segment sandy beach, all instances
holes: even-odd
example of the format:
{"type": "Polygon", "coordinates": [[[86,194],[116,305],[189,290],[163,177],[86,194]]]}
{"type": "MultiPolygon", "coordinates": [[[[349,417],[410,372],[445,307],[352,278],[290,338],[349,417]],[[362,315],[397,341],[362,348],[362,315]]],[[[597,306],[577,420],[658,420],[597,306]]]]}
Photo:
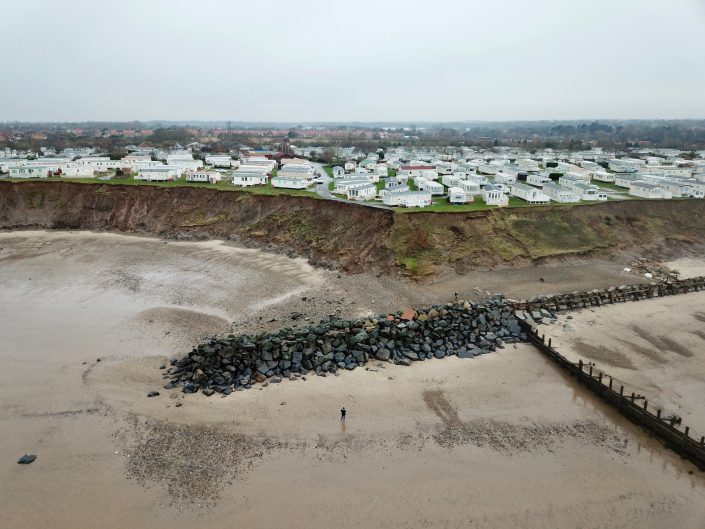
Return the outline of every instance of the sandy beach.
{"type": "MultiPolygon", "coordinates": [[[[690,426],[696,438],[705,434],[705,291],[686,295],[604,307],[574,313],[570,319],[563,315],[556,324],[542,328],[542,332],[551,337],[558,350],[570,359],[594,362],[598,368],[613,376],[624,385],[628,394],[633,391],[648,398],[650,406],[661,408],[667,413],[682,417],[683,424],[690,426]]],[[[687,274],[683,277],[705,275],[705,261],[688,260],[687,274]]],[[[683,268],[683,261],[668,264],[679,271],[683,268]]]]}
{"type": "MultiPolygon", "coordinates": [[[[84,232],[0,232],[0,449],[2,526],[9,528],[211,527],[293,527],[661,528],[665,526],[700,529],[705,518],[704,475],[594,398],[527,344],[469,360],[452,357],[403,367],[384,364],[324,378],[315,377],[211,398],[165,390],[158,366],[213,333],[266,329],[312,321],[336,311],[348,317],[446,301],[456,290],[470,298],[475,288],[519,296],[627,283],[620,262],[596,264],[592,276],[585,275],[588,265],[570,262],[513,271],[480,272],[423,286],[385,276],[347,276],[311,267],[307,262],[216,242],[183,242],[84,232]],[[25,452],[39,455],[30,466],[15,464],[25,452]],[[341,405],[349,409],[346,423],[338,419],[341,405]],[[153,388],[162,392],[158,398],[145,397],[153,388]]],[[[678,409],[687,423],[702,431],[705,362],[698,327],[705,302],[704,293],[585,311],[548,328],[566,354],[581,341],[610,347],[620,338],[647,348],[646,338],[622,337],[618,328],[658,318],[658,333],[648,324],[639,326],[661,340],[673,333],[674,346],[658,355],[623,351],[619,361],[603,357],[611,372],[678,409]]]]}

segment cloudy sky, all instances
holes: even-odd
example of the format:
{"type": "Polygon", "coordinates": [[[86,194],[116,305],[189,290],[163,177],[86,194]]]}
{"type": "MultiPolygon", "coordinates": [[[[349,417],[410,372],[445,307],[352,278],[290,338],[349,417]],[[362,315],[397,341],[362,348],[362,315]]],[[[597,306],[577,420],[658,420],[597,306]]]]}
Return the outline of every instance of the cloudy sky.
{"type": "Polygon", "coordinates": [[[3,52],[0,56],[0,121],[119,120],[137,119],[287,121],[500,120],[598,118],[705,118],[705,0],[358,0],[349,3],[330,0],[249,1],[235,0],[62,0],[7,1],[2,9],[3,52]]]}

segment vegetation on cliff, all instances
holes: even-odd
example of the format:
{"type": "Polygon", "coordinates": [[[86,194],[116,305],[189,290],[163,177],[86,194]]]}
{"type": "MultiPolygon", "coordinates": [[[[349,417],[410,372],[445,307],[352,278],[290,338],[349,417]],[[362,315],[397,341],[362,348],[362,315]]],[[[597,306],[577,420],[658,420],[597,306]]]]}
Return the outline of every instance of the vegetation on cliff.
{"type": "Polygon", "coordinates": [[[705,200],[619,201],[575,207],[540,206],[459,213],[421,212],[411,215],[375,208],[298,196],[272,196],[233,191],[226,193],[210,188],[106,185],[83,185],[66,182],[1,182],[0,187],[0,229],[37,228],[80,229],[131,232],[168,238],[223,238],[283,250],[306,257],[314,264],[340,267],[352,273],[371,269],[400,270],[414,277],[427,276],[448,265],[462,272],[475,267],[505,265],[531,260],[600,253],[633,248],[654,248],[668,241],[690,244],[700,243],[705,229],[705,200]]]}

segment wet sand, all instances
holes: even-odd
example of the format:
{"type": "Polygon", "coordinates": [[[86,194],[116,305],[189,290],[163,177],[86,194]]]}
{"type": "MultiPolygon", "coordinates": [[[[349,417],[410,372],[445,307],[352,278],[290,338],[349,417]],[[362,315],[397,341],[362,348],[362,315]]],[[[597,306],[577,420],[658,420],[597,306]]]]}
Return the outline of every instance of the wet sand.
{"type": "Polygon", "coordinates": [[[0,235],[0,444],[2,526],[7,528],[228,527],[246,525],[253,527],[584,527],[701,528],[705,513],[703,475],[576,386],[530,346],[522,345],[471,360],[451,358],[402,367],[359,369],[337,377],[315,378],[232,394],[228,399],[163,391],[158,366],[175,353],[186,351],[203,335],[214,332],[290,324],[292,310],[318,316],[338,310],[345,315],[396,309],[434,291],[385,278],[344,276],[310,267],[306,262],[216,243],[179,243],[104,234],[23,232],[0,235]],[[38,453],[38,460],[26,467],[15,463],[23,453],[38,453]],[[350,412],[342,425],[337,412],[343,404],[350,412]],[[160,389],[160,397],[145,398],[150,389],[160,389]]]}
{"type": "MultiPolygon", "coordinates": [[[[572,320],[562,315],[557,325],[541,328],[551,338],[561,353],[575,361],[581,359],[595,362],[598,367],[621,381],[630,390],[647,397],[650,406],[661,407],[665,413],[682,416],[684,425],[688,425],[696,438],[705,434],[705,292],[601,307],[572,314],[572,320]]],[[[669,266],[681,272],[683,277],[705,276],[705,260],[689,259],[670,262],[669,266]]]]}

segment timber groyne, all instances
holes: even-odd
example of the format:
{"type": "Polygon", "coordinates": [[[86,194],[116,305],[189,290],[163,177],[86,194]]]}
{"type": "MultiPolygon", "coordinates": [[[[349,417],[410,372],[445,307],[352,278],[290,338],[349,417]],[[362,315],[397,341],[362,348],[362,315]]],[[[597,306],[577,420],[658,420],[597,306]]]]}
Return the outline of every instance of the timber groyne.
{"type": "Polygon", "coordinates": [[[701,276],[687,279],[671,279],[657,283],[633,284],[594,290],[544,296],[538,296],[525,300],[506,300],[517,310],[529,312],[544,310],[555,312],[562,312],[623,302],[644,300],[659,297],[696,292],[705,290],[705,277],[701,276]]]}
{"type": "MultiPolygon", "coordinates": [[[[546,340],[545,334],[539,335],[530,317],[518,320],[527,340],[579,382],[634,423],[644,428],[663,441],[666,446],[693,463],[701,470],[705,470],[705,436],[696,437],[690,432],[690,428],[681,424],[681,420],[673,415],[664,414],[662,410],[649,405],[648,398],[625,390],[625,386],[616,384],[613,377],[580,360],[575,364],[552,347],[551,339],[546,340]]],[[[684,289],[677,293],[685,293],[684,289]]]]}

